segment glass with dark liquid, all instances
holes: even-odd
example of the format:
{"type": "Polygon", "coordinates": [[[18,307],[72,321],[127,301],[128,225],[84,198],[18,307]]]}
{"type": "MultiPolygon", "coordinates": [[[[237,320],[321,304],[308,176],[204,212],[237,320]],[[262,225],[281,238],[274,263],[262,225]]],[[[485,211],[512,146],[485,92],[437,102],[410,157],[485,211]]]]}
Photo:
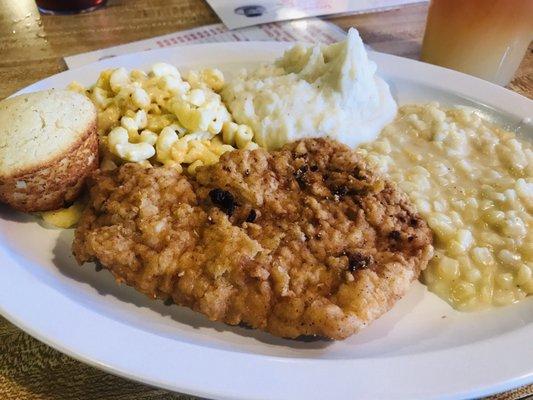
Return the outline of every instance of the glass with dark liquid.
{"type": "Polygon", "coordinates": [[[72,14],[76,13],[93,11],[94,10],[105,5],[108,0],[36,0],[39,11],[45,14],[72,14]]]}
{"type": "Polygon", "coordinates": [[[503,85],[508,84],[514,75],[533,37],[533,0],[431,0],[427,21],[421,57],[423,61],[457,70],[503,85]]]}

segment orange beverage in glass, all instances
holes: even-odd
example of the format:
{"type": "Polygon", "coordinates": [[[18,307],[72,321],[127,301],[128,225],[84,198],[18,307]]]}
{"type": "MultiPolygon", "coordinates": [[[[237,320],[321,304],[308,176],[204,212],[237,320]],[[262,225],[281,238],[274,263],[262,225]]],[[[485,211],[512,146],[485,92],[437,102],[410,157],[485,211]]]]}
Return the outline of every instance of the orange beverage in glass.
{"type": "Polygon", "coordinates": [[[501,85],[507,85],[514,75],[533,37],[533,0],[431,0],[423,43],[421,57],[423,61],[468,73],[501,85]]]}

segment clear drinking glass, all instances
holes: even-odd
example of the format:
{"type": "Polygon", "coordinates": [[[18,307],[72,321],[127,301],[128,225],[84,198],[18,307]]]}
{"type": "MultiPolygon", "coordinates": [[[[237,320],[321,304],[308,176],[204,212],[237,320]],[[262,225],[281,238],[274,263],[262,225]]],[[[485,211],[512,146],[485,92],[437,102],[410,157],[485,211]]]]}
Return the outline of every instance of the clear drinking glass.
{"type": "Polygon", "coordinates": [[[501,85],[507,85],[514,75],[533,37],[533,0],[431,0],[422,49],[421,60],[474,75],[501,85]]]}
{"type": "Polygon", "coordinates": [[[40,12],[46,14],[71,14],[83,12],[87,12],[92,11],[105,5],[108,0],[36,0],[37,6],[40,12]]]}

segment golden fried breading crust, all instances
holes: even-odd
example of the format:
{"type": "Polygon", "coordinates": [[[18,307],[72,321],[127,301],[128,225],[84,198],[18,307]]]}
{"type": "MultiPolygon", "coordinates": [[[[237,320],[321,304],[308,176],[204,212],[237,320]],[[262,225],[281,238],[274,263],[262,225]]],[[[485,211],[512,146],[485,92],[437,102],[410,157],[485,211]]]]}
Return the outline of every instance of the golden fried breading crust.
{"type": "Polygon", "coordinates": [[[215,320],[234,325],[242,323],[286,338],[312,334],[341,340],[356,332],[391,308],[425,267],[431,255],[432,234],[426,224],[415,212],[404,194],[389,182],[370,171],[358,155],[343,145],[327,139],[309,139],[290,144],[276,152],[238,150],[224,155],[218,164],[199,169],[196,178],[188,177],[168,168],[145,169],[135,164],[127,164],[115,171],[97,174],[94,178],[90,202],[76,231],[73,250],[79,264],[96,259],[119,279],[151,297],[172,298],[175,303],[187,306],[215,320]]]}

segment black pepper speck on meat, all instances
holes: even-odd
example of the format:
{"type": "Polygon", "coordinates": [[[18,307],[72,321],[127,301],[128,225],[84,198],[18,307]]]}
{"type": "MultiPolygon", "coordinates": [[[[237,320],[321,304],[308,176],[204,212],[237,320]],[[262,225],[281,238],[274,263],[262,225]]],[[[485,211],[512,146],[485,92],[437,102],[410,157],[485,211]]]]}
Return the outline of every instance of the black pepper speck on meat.
{"type": "Polygon", "coordinates": [[[239,150],[224,154],[218,164],[199,168],[196,177],[187,176],[169,168],[144,168],[136,164],[127,164],[114,171],[99,172],[91,180],[90,201],[76,231],[73,251],[79,263],[96,261],[113,273],[115,277],[151,297],[168,299],[202,313],[211,319],[233,325],[241,323],[279,336],[293,338],[303,335],[315,335],[336,339],[343,339],[358,331],[387,311],[402,297],[427,264],[432,252],[432,234],[425,222],[417,215],[405,195],[392,184],[369,169],[356,153],[343,145],[327,139],[308,139],[286,145],[281,151],[239,150]]]}

